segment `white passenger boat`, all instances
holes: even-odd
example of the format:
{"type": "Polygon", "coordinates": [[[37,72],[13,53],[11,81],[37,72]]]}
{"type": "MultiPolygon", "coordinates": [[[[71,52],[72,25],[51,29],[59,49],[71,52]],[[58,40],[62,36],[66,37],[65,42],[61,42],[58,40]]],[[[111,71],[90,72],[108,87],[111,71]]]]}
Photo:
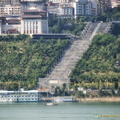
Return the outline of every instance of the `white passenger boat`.
{"type": "Polygon", "coordinates": [[[22,90],[24,91],[7,91],[4,90],[0,91],[0,102],[39,102],[41,99],[41,92],[37,90],[32,90],[26,91],[22,90]]]}
{"type": "Polygon", "coordinates": [[[0,97],[0,102],[3,103],[11,103],[16,102],[16,100],[8,99],[1,99],[0,97]]]}
{"type": "Polygon", "coordinates": [[[78,102],[78,101],[73,99],[73,97],[55,97],[54,100],[54,102],[78,102]]]}

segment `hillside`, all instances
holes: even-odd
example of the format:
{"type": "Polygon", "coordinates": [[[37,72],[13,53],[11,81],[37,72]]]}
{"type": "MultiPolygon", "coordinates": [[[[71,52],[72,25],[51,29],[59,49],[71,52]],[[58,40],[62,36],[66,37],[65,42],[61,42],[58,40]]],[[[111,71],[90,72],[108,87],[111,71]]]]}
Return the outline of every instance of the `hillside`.
{"type": "Polygon", "coordinates": [[[62,33],[69,34],[78,35],[79,36],[84,28],[86,24],[85,20],[83,23],[82,20],[78,18],[76,19],[58,19],[57,17],[53,16],[49,19],[49,32],[52,33],[62,33]]]}
{"type": "Polygon", "coordinates": [[[112,30],[112,34],[116,36],[119,36],[120,34],[120,24],[114,24],[114,29],[112,30]]]}
{"type": "Polygon", "coordinates": [[[61,57],[64,52],[64,50],[68,48],[70,44],[69,40],[43,40],[42,38],[38,41],[37,42],[33,41],[28,37],[30,36],[23,35],[19,35],[15,37],[11,36],[0,37],[0,89],[16,90],[19,88],[17,87],[22,87],[26,89],[32,89],[36,88],[37,82],[39,77],[44,77],[47,73],[51,72],[51,70],[54,65],[61,57]]]}
{"type": "Polygon", "coordinates": [[[84,54],[81,60],[80,59],[76,66],[73,70],[70,77],[71,79],[71,86],[78,86],[86,88],[97,89],[105,88],[116,89],[119,87],[120,89],[120,67],[116,66],[116,61],[120,61],[120,38],[118,38],[112,35],[108,34],[102,35],[96,35],[93,40],[92,43],[89,48],[84,54]]]}

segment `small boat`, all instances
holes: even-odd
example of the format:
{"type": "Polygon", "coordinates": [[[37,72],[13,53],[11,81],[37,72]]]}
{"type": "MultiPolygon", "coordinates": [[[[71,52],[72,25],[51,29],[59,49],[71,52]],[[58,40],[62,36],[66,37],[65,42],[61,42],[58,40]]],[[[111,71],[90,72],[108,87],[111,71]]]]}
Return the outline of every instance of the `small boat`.
{"type": "Polygon", "coordinates": [[[51,102],[50,103],[46,103],[47,106],[51,106],[55,104],[51,102]]]}
{"type": "Polygon", "coordinates": [[[48,106],[49,106],[58,105],[52,102],[48,103],[45,104],[48,106]]]}

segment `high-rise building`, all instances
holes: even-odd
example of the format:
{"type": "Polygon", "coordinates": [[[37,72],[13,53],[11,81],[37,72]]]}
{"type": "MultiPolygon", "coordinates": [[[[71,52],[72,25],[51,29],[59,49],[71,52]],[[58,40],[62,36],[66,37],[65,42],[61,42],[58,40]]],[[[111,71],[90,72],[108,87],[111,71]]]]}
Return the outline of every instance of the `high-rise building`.
{"type": "Polygon", "coordinates": [[[100,14],[110,9],[111,7],[111,0],[97,0],[98,10],[98,14],[100,14]]]}
{"type": "Polygon", "coordinates": [[[120,6],[120,0],[111,0],[111,6],[112,8],[120,6]]]}
{"type": "Polygon", "coordinates": [[[17,16],[15,15],[20,16],[21,14],[21,6],[19,5],[15,6],[17,5],[3,5],[5,6],[0,6],[0,16],[4,16],[13,15],[17,16]]]}
{"type": "Polygon", "coordinates": [[[65,4],[64,2],[63,4],[59,4],[58,13],[58,17],[63,18],[74,18],[74,9],[72,5],[67,3],[65,4]]]}
{"type": "Polygon", "coordinates": [[[84,16],[89,15],[89,16],[93,15],[97,15],[97,4],[96,0],[75,0],[77,1],[73,3],[74,9],[74,13],[75,17],[80,16],[84,16]]]}

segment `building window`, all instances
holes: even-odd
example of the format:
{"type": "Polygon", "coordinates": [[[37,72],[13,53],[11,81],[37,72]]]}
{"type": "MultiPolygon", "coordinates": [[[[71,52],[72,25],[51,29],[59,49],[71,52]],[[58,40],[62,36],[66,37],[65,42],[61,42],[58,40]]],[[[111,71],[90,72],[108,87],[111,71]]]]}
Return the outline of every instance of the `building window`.
{"type": "Polygon", "coordinates": [[[38,21],[36,21],[36,33],[38,33],[38,21]]]}

